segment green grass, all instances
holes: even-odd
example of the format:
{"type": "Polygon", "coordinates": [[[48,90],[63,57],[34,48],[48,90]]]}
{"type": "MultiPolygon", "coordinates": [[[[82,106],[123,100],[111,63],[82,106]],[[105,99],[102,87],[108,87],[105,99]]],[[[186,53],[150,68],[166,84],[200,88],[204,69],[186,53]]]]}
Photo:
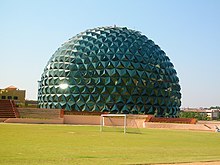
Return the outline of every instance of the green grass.
{"type": "Polygon", "coordinates": [[[103,164],[137,164],[160,163],[194,162],[203,161],[211,161],[220,160],[220,134],[212,132],[202,132],[184,131],[168,130],[146,129],[141,129],[141,134],[117,132],[110,130],[102,132],[99,132],[99,127],[95,126],[81,126],[59,125],[38,125],[16,124],[0,124],[0,164],[20,164],[37,165],[41,164],[45,165],[50,164],[103,164]]]}

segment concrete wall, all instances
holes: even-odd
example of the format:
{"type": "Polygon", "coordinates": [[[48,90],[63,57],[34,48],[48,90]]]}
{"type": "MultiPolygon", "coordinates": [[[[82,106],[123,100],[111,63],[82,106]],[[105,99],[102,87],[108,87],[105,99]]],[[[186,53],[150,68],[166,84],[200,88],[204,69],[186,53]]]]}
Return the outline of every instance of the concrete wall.
{"type": "MultiPolygon", "coordinates": [[[[186,130],[190,130],[209,131],[215,131],[215,127],[216,125],[220,127],[220,122],[212,122],[200,121],[196,124],[188,124],[168,123],[159,123],[149,122],[145,122],[147,115],[130,115],[127,119],[127,127],[140,128],[163,129],[167,129],[186,130]]],[[[87,125],[100,125],[101,116],[81,115],[64,115],[64,124],[68,124],[87,125]]],[[[121,117],[115,118],[117,117],[110,118],[106,117],[105,116],[104,121],[105,126],[123,126],[124,124],[124,119],[125,118],[121,117]]]]}
{"type": "MultiPolygon", "coordinates": [[[[101,119],[101,117],[100,116],[92,115],[64,115],[64,124],[70,124],[87,125],[100,125],[101,119]]],[[[129,115],[127,119],[127,127],[134,127],[143,128],[143,125],[146,118],[146,115],[129,115]]],[[[123,126],[124,124],[124,118],[122,117],[103,117],[105,126],[123,126]]]]}
{"type": "Polygon", "coordinates": [[[62,109],[48,109],[32,108],[17,108],[18,111],[20,115],[20,118],[30,118],[47,119],[58,119],[60,118],[61,110],[62,109]]]}
{"type": "Polygon", "coordinates": [[[100,123],[100,116],[90,115],[64,115],[64,124],[70,124],[85,125],[99,125],[100,123]]]}
{"type": "MultiPolygon", "coordinates": [[[[22,109],[18,108],[22,118],[14,118],[4,119],[0,122],[11,123],[22,123],[49,124],[64,124],[85,125],[100,125],[101,118],[100,115],[65,115],[61,119],[60,114],[61,110],[54,110],[44,109],[38,110],[31,108],[22,109]],[[53,116],[47,116],[51,114],[49,113],[55,113],[51,115],[53,116]]],[[[128,115],[127,122],[127,127],[139,128],[164,129],[190,130],[214,131],[215,131],[215,126],[218,126],[220,129],[220,122],[206,121],[200,121],[196,124],[187,124],[165,123],[145,122],[147,115],[128,115]]],[[[105,116],[104,121],[105,126],[123,126],[124,124],[124,118],[122,117],[106,117],[105,116]]]]}
{"type": "Polygon", "coordinates": [[[57,119],[40,119],[34,118],[36,119],[32,118],[9,118],[7,119],[3,122],[8,123],[19,123],[34,124],[63,124],[63,118],[57,119]]]}
{"type": "Polygon", "coordinates": [[[202,124],[183,124],[167,123],[159,123],[149,122],[145,122],[144,124],[144,128],[161,129],[168,129],[185,130],[190,130],[207,131],[215,131],[215,127],[213,125],[207,124],[208,125],[202,124]]]}
{"type": "MultiPolygon", "coordinates": [[[[147,115],[127,115],[126,125],[127,127],[136,128],[143,128],[144,122],[146,119],[147,115]]],[[[107,126],[124,126],[124,117],[105,117],[103,118],[104,122],[104,125],[107,126]]]]}

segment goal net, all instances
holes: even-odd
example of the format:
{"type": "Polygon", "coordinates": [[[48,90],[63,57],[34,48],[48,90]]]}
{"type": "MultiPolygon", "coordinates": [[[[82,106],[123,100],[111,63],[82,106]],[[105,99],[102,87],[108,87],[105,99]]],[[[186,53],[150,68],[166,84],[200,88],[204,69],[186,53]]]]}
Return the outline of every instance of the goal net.
{"type": "Polygon", "coordinates": [[[126,133],[141,133],[140,128],[143,127],[144,120],[146,119],[146,116],[139,115],[123,114],[102,114],[100,117],[100,131],[118,131],[126,133]]]}

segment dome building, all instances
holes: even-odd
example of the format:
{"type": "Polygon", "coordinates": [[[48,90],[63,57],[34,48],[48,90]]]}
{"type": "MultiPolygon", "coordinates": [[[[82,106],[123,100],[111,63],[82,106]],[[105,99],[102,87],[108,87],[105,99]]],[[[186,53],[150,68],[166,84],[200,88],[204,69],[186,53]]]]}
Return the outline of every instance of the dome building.
{"type": "Polygon", "coordinates": [[[178,111],[181,104],[180,100],[181,98],[179,80],[173,65],[168,57],[163,50],[151,40],[137,31],[129,29],[125,27],[97,27],[99,28],[90,29],[78,34],[63,44],[52,56],[46,66],[39,82],[38,97],[38,101],[40,108],[63,108],[70,111],[72,110],[92,112],[93,111],[100,112],[142,114],[154,114],[157,116],[176,117],[178,111]]]}

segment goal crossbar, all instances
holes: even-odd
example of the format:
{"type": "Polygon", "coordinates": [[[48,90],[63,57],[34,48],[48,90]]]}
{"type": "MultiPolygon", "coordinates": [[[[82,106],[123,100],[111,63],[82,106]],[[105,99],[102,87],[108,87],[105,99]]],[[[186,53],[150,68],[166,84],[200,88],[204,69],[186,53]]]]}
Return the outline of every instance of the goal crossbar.
{"type": "Polygon", "coordinates": [[[101,114],[100,119],[100,132],[104,131],[103,130],[103,126],[105,126],[105,122],[104,118],[107,117],[123,117],[124,119],[124,133],[126,133],[127,119],[127,115],[125,114],[101,114]]]}

